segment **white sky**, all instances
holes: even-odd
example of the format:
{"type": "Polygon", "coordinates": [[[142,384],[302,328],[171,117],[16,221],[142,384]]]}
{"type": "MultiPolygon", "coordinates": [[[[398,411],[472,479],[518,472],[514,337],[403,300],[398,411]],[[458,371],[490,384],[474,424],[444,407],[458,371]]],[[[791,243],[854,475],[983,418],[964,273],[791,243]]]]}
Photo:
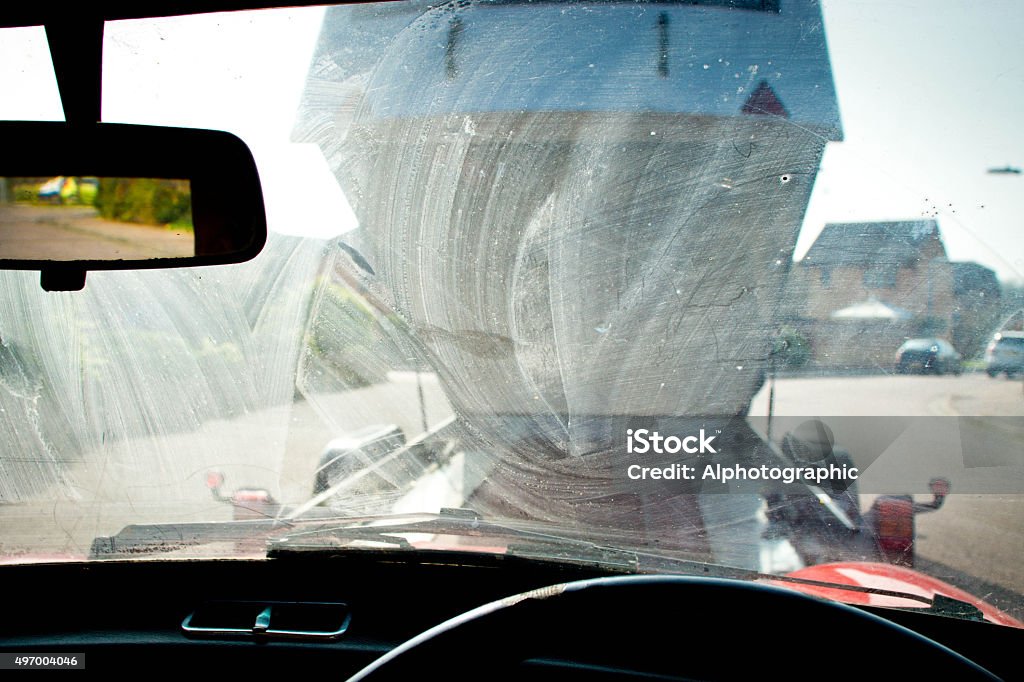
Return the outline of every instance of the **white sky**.
{"type": "MultiPolygon", "coordinates": [[[[983,262],[1005,279],[1024,280],[1024,175],[995,175],[985,172],[989,167],[1024,166],[1024,3],[1012,0],[981,3],[958,0],[877,1],[823,0],[823,10],[846,139],[827,148],[797,248],[800,257],[826,222],[937,217],[951,259],[983,262]]],[[[114,24],[106,27],[103,120],[227,129],[239,135],[253,148],[265,187],[270,228],[276,231],[328,236],[350,229],[355,219],[315,146],[287,144],[322,18],[319,7],[114,24]],[[225,65],[224,44],[233,46],[225,65]]],[[[41,27],[0,31],[0,88],[19,97],[0,99],[1,119],[62,120],[62,111],[41,27]]]]}
{"type": "Polygon", "coordinates": [[[1024,175],[992,175],[987,168],[1024,165],[1024,3],[1017,0],[974,2],[965,0],[879,1],[823,0],[823,11],[846,140],[828,146],[796,252],[799,259],[826,222],[937,217],[949,256],[955,260],[974,260],[994,269],[1004,279],[1024,280],[1024,175]]]}

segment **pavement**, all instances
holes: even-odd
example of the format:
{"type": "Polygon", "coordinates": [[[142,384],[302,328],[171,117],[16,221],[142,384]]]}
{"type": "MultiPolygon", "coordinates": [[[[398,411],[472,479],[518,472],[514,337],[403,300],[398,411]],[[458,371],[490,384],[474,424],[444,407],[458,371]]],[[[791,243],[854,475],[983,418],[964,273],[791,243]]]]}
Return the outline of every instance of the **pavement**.
{"type": "Polygon", "coordinates": [[[194,237],[192,231],[172,230],[159,226],[142,225],[101,219],[91,206],[79,206],[0,205],[0,259],[23,260],[141,260],[157,258],[190,257],[195,255],[194,237]]]}

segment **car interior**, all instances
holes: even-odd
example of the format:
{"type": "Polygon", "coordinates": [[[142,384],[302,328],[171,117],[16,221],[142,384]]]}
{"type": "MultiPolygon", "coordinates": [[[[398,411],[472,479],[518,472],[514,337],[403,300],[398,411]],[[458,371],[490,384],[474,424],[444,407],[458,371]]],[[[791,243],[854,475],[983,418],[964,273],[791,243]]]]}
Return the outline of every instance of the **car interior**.
{"type": "MultiPolygon", "coordinates": [[[[792,590],[815,581],[711,565],[698,559],[713,541],[699,528],[697,548],[684,547],[679,561],[644,570],[632,558],[619,562],[608,548],[579,540],[574,550],[516,553],[515,543],[548,542],[536,532],[486,525],[474,511],[442,508],[439,518],[411,521],[401,532],[446,537],[467,526],[477,545],[444,549],[374,536],[374,523],[344,529],[336,546],[310,551],[300,541],[317,532],[336,532],[323,501],[344,491],[360,468],[355,446],[338,439],[313,463],[317,471],[303,483],[314,496],[299,512],[282,507],[261,487],[233,489],[243,478],[211,472],[208,485],[216,502],[235,515],[228,529],[195,518],[182,525],[140,523],[94,539],[88,560],[4,561],[0,568],[5,597],[0,629],[0,651],[9,670],[14,656],[83,657],[75,666],[103,674],[182,673],[324,675],[345,679],[480,679],[529,676],[536,679],[731,679],[758,676],[799,679],[838,675],[956,679],[1012,679],[1020,676],[1019,653],[1024,630],[989,623],[962,600],[918,597],[916,608],[841,603],[792,590]],[[208,558],[192,550],[210,545],[208,558]],[[148,551],[158,541],[165,551],[148,551]]],[[[74,297],[89,287],[93,271],[150,268],[219,267],[256,258],[269,239],[258,172],[243,143],[210,131],[100,123],[104,22],[271,8],[279,4],[256,0],[200,0],[138,3],[100,1],[70,6],[19,4],[0,10],[3,27],[45,26],[66,122],[5,122],[0,134],[10,152],[0,165],[4,177],[43,176],[50,172],[105,178],[191,179],[195,250],[162,260],[74,256],[67,260],[6,258],[0,268],[39,271],[46,295],[74,297]]],[[[398,449],[395,469],[372,474],[392,483],[414,467],[433,472],[454,461],[442,442],[408,437],[395,426],[372,429],[388,447],[371,454],[375,461],[398,449]]],[[[498,334],[480,332],[451,342],[449,355],[470,366],[503,356],[506,340],[498,334]]],[[[474,507],[516,518],[495,474],[493,493],[484,485],[471,500],[474,507]]],[[[451,332],[419,322],[416,311],[440,304],[426,299],[409,303],[410,323],[427,342],[448,343],[451,332]]],[[[835,527],[850,514],[817,488],[813,490],[835,527]]],[[[870,600],[902,592],[851,585],[831,588],[870,600]]],[[[355,248],[344,246],[359,277],[382,268],[381,260],[366,262],[355,248]]],[[[350,165],[384,187],[389,180],[360,159],[350,165]]],[[[449,80],[469,67],[449,48],[449,80]]],[[[471,413],[475,388],[465,388],[459,408],[471,413]]],[[[617,518],[621,533],[640,533],[641,524],[617,518]]],[[[516,427],[535,434],[546,428],[538,421],[516,427]]],[[[444,29],[450,37],[464,30],[457,20],[444,29]]],[[[655,13],[673,3],[650,2],[655,13]]],[[[382,66],[373,77],[386,80],[389,71],[382,66]]],[[[537,500],[558,492],[537,490],[537,500]]]]}
{"type": "MultiPolygon", "coordinates": [[[[183,672],[209,668],[255,672],[267,669],[318,670],[348,678],[419,634],[489,603],[575,581],[609,578],[607,571],[530,561],[378,556],[293,559],[257,561],[186,561],[106,562],[88,565],[4,566],[7,584],[19,586],[11,594],[2,645],[5,652],[84,653],[87,669],[158,668],[183,672]],[[270,606],[292,611],[284,628],[295,634],[256,631],[257,615],[270,606]],[[202,608],[210,609],[208,624],[234,633],[184,633],[182,621],[202,608]],[[331,639],[322,635],[347,623],[341,636],[331,639]]],[[[467,679],[527,674],[547,679],[726,679],[746,676],[766,668],[792,679],[810,677],[863,647],[873,652],[865,659],[845,660],[845,667],[867,675],[884,663],[885,672],[944,674],[960,679],[1014,676],[1017,630],[907,610],[849,607],[803,597],[791,592],[697,577],[681,583],[622,584],[622,591],[552,606],[534,593],[533,608],[484,622],[448,639],[436,634],[436,646],[376,671],[377,680],[440,676],[467,679]]]]}

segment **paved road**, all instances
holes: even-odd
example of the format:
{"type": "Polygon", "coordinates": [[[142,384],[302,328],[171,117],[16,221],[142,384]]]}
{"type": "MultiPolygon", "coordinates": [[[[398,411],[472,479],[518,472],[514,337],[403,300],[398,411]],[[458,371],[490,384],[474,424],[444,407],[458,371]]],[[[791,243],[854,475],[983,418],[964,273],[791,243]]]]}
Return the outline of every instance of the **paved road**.
{"type": "MultiPolygon", "coordinates": [[[[828,419],[827,415],[909,415],[908,427],[867,470],[861,489],[894,493],[923,491],[930,476],[943,475],[951,479],[953,491],[940,511],[918,516],[918,553],[925,571],[950,580],[1014,612],[1020,619],[1024,611],[1024,569],[1020,548],[1024,546],[1024,392],[1020,381],[989,378],[981,373],[956,377],[902,376],[790,379],[779,380],[776,385],[776,414],[805,418],[819,416],[835,428],[837,443],[849,450],[855,459],[889,441],[893,435],[878,432],[899,427],[895,419],[828,419]]],[[[751,415],[767,414],[767,386],[752,404],[751,415]]],[[[866,510],[874,497],[866,494],[861,504],[866,510]]]]}
{"type": "Polygon", "coordinates": [[[242,487],[267,488],[281,503],[298,504],[310,499],[319,457],[328,441],[359,427],[377,423],[394,423],[411,439],[423,432],[420,389],[428,425],[437,425],[453,414],[434,374],[408,372],[392,372],[387,381],[340,394],[322,395],[248,413],[237,418],[205,422],[198,430],[107,443],[101,453],[84,453],[68,463],[62,475],[64,482],[22,503],[0,505],[0,556],[32,547],[35,553],[86,555],[93,537],[114,534],[129,524],[230,520],[233,511],[229,505],[215,501],[206,486],[206,473],[214,469],[225,474],[227,492],[242,487]]]}
{"type": "Polygon", "coordinates": [[[56,206],[0,205],[0,258],[20,260],[53,260],[58,261],[83,259],[106,260],[126,260],[193,256],[195,252],[193,233],[152,226],[102,220],[91,207],[56,206]]]}

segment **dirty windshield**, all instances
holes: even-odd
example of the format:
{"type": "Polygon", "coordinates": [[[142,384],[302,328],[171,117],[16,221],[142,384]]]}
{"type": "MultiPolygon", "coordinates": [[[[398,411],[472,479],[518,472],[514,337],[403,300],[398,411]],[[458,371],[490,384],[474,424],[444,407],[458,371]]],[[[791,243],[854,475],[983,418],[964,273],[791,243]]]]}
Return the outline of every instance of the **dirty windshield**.
{"type": "MultiPolygon", "coordinates": [[[[662,2],[462,0],[300,8],[107,23],[104,39],[103,120],[229,130],[248,142],[260,168],[271,235],[263,252],[249,263],[214,268],[90,273],[83,292],[44,293],[37,273],[0,271],[0,561],[17,562],[160,556],[256,556],[297,543],[307,550],[366,541],[366,524],[433,520],[402,542],[422,549],[515,552],[531,537],[565,538],[562,558],[584,543],[631,550],[638,565],[669,557],[783,575],[829,565],[848,582],[878,563],[937,578],[1021,617],[1024,574],[1015,551],[1024,536],[1024,356],[1013,342],[1024,327],[1022,70],[1014,56],[1024,12],[1016,3],[857,4],[806,0],[666,0],[662,2]]],[[[77,234],[73,220],[131,222],[133,230],[168,236],[192,229],[174,199],[110,215],[113,189],[95,179],[58,176],[0,179],[0,215],[33,214],[54,241],[77,234]]],[[[62,119],[42,29],[4,29],[4,118],[62,119]]],[[[120,189],[126,197],[151,191],[137,182],[120,189]]]]}

